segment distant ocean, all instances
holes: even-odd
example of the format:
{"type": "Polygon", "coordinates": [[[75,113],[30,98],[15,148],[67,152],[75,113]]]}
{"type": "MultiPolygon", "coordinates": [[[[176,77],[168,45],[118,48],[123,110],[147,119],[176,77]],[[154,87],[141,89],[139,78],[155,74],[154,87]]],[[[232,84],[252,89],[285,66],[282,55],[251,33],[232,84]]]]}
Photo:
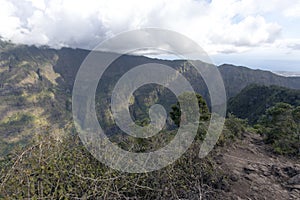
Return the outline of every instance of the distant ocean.
{"type": "Polygon", "coordinates": [[[296,72],[284,71],[276,71],[272,72],[275,73],[275,74],[287,77],[300,77],[300,72],[296,72]]]}

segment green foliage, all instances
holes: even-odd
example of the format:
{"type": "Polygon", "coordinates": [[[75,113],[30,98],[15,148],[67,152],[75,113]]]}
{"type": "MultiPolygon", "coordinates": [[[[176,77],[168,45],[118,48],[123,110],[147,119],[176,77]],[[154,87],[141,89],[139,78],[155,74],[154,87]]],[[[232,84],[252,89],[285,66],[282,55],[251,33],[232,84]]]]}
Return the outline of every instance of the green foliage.
{"type": "Polygon", "coordinates": [[[243,134],[247,131],[248,125],[248,124],[247,120],[237,118],[237,117],[231,114],[230,113],[226,119],[222,134],[221,133],[220,137],[218,141],[218,144],[223,146],[224,145],[227,143],[234,141],[238,139],[242,139],[243,138],[243,134]]]}
{"type": "Polygon", "coordinates": [[[67,99],[65,102],[65,107],[67,111],[71,112],[72,110],[72,103],[70,99],[67,99]]]}
{"type": "MultiPolygon", "coordinates": [[[[242,139],[243,134],[245,133],[248,127],[248,121],[243,119],[238,118],[232,114],[228,114],[228,117],[226,118],[222,134],[221,134],[219,139],[218,142],[219,145],[224,145],[229,142],[235,141],[237,139],[242,139]]],[[[197,94],[198,103],[200,110],[200,118],[198,132],[196,139],[200,139],[201,142],[203,140],[208,129],[208,121],[210,117],[210,113],[207,105],[205,101],[201,96],[202,95],[197,94]]],[[[170,115],[175,124],[178,126],[180,125],[180,120],[181,114],[180,109],[180,105],[178,102],[177,104],[172,106],[172,111],[170,115]]]]}
{"type": "MultiPolygon", "coordinates": [[[[200,116],[198,129],[197,133],[196,138],[197,139],[203,140],[207,131],[208,127],[208,121],[210,118],[210,113],[206,102],[202,96],[198,94],[196,94],[196,96],[198,103],[200,116]]],[[[176,126],[180,126],[181,119],[184,119],[189,116],[181,116],[180,104],[181,103],[177,102],[178,103],[172,106],[172,111],[170,112],[170,116],[176,126]]],[[[183,100],[184,98],[185,103],[190,102],[192,102],[192,98],[194,98],[194,94],[192,93],[187,93],[182,96],[183,100]]],[[[198,111],[192,110],[191,110],[187,112],[189,113],[196,112],[198,111]]]]}
{"type": "Polygon", "coordinates": [[[179,127],[180,123],[180,121],[181,113],[179,101],[177,104],[172,106],[172,112],[170,112],[170,115],[171,119],[175,122],[173,123],[179,127]]]}
{"type": "Polygon", "coordinates": [[[228,105],[228,111],[233,114],[240,118],[246,119],[247,118],[250,124],[256,123],[259,118],[265,113],[267,109],[273,106],[277,103],[282,102],[288,103],[294,106],[300,106],[300,91],[276,86],[250,85],[244,89],[235,97],[229,100],[228,105]]]}
{"type": "Polygon", "coordinates": [[[300,155],[300,107],[294,107],[286,103],[279,103],[274,106],[268,109],[265,115],[260,119],[258,128],[260,133],[264,135],[266,143],[271,144],[275,152],[280,154],[293,155],[300,155]]]}
{"type": "MultiPolygon", "coordinates": [[[[202,96],[198,94],[196,94],[196,99],[197,97],[198,102],[200,117],[200,121],[207,121],[210,117],[210,115],[208,107],[206,102],[202,96]]],[[[178,127],[180,126],[180,121],[182,117],[181,115],[180,104],[178,101],[177,104],[172,106],[172,110],[170,113],[171,118],[178,127]]],[[[183,97],[185,102],[191,102],[194,94],[192,93],[185,93],[183,97]]],[[[187,113],[192,112],[196,112],[192,110],[187,113]]]]}
{"type": "MultiPolygon", "coordinates": [[[[211,158],[199,159],[198,154],[201,140],[197,140],[183,156],[175,163],[159,171],[145,174],[127,174],[112,170],[95,160],[82,145],[76,136],[61,138],[57,135],[58,129],[66,127],[71,119],[70,113],[71,109],[69,93],[73,85],[77,70],[90,51],[65,48],[58,50],[21,45],[14,45],[0,40],[0,59],[2,63],[0,74],[1,86],[1,93],[0,100],[2,119],[0,126],[1,137],[0,142],[0,152],[7,152],[12,150],[13,146],[9,141],[3,141],[9,137],[11,141],[19,140],[27,144],[25,148],[21,146],[11,154],[0,161],[0,198],[9,199],[157,199],[199,199],[199,191],[203,190],[203,199],[218,198],[215,189],[221,190],[226,186],[226,174],[220,172],[211,158]],[[53,132],[55,139],[47,134],[32,144],[28,139],[37,132],[41,130],[41,134],[53,132]],[[43,67],[51,65],[48,71],[43,67]],[[11,116],[6,113],[18,113],[11,116]],[[38,109],[43,110],[39,114],[38,109]]],[[[281,105],[268,111],[257,127],[265,137],[267,142],[271,144],[276,152],[291,155],[299,154],[299,124],[300,108],[286,105],[281,105]]],[[[247,88],[236,98],[230,101],[229,107],[233,113],[242,118],[248,118],[251,123],[255,122],[262,113],[278,102],[286,102],[295,106],[300,106],[298,91],[275,87],[257,86],[252,86],[247,88]]],[[[104,77],[99,83],[105,90],[98,94],[110,97],[114,84],[126,72],[133,66],[154,62],[168,65],[179,71],[183,64],[182,73],[208,100],[209,94],[204,82],[195,72],[190,64],[185,61],[172,61],[154,60],[145,57],[129,56],[125,55],[111,65],[104,77]]],[[[299,78],[290,78],[280,77],[268,72],[255,71],[246,68],[231,66],[221,66],[220,71],[224,80],[226,90],[229,97],[236,95],[242,89],[251,83],[284,85],[291,88],[300,88],[299,78]]],[[[156,87],[137,91],[136,99],[131,103],[139,109],[131,114],[138,119],[137,123],[143,126],[149,124],[147,108],[154,103],[160,103],[168,105],[177,103],[167,91],[156,87]]],[[[247,122],[229,114],[219,143],[225,143],[242,137],[247,128],[247,122]]],[[[133,150],[144,152],[151,150],[154,143],[161,144],[168,141],[175,133],[166,131],[158,137],[148,141],[137,139],[133,150]]],[[[207,129],[207,122],[210,117],[206,103],[199,95],[198,100],[201,115],[198,138],[202,139],[207,129]]],[[[110,99],[104,98],[95,102],[104,106],[103,110],[100,114],[106,121],[110,129],[113,124],[109,110],[110,99]]],[[[180,126],[180,105],[176,104],[172,108],[171,116],[177,126],[180,126]]],[[[123,140],[124,149],[130,149],[129,141],[123,140]]]]}

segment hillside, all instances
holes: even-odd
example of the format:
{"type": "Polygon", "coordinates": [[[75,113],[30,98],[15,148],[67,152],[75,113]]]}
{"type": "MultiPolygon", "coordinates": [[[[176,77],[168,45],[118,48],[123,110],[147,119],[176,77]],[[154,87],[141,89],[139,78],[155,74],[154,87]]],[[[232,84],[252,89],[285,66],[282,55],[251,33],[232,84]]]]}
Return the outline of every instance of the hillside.
{"type": "Polygon", "coordinates": [[[1,137],[0,141],[1,145],[0,150],[1,155],[9,152],[14,146],[27,144],[35,136],[42,134],[53,134],[59,137],[64,134],[66,126],[71,123],[70,105],[67,105],[71,96],[61,85],[59,81],[62,77],[54,71],[53,67],[57,61],[58,57],[55,50],[38,48],[33,46],[22,46],[24,45],[14,46],[8,44],[9,48],[5,46],[3,52],[0,53],[0,133],[1,137]]]}
{"type": "Polygon", "coordinates": [[[280,76],[268,71],[258,70],[254,70],[244,67],[224,64],[224,65],[219,66],[220,73],[221,73],[223,78],[227,93],[228,98],[234,97],[236,95],[244,88],[249,85],[254,84],[269,86],[272,85],[280,86],[292,89],[300,89],[300,77],[288,77],[280,76]]]}
{"type": "MultiPolygon", "coordinates": [[[[58,50],[45,47],[40,47],[21,45],[17,45],[7,42],[2,41],[0,47],[0,132],[1,154],[7,154],[13,146],[26,144],[32,137],[41,133],[51,133],[55,135],[61,135],[72,130],[71,105],[71,95],[73,83],[78,69],[85,58],[90,51],[79,49],[63,48],[58,50]]],[[[190,81],[196,92],[202,95],[210,106],[208,91],[203,80],[190,65],[188,62],[181,60],[171,61],[165,60],[153,59],[141,56],[135,56],[123,55],[110,66],[99,83],[101,87],[96,96],[99,102],[110,102],[110,95],[112,87],[123,74],[134,66],[152,62],[169,65],[182,73],[190,81]]],[[[224,81],[226,90],[229,98],[235,95],[248,85],[253,83],[269,85],[273,84],[293,88],[300,89],[300,78],[290,77],[283,77],[264,71],[253,70],[243,67],[239,67],[228,65],[222,65],[219,68],[224,81]]],[[[135,99],[131,109],[131,113],[134,119],[138,121],[147,121],[148,116],[147,109],[155,103],[160,103],[166,106],[167,111],[170,111],[172,105],[177,101],[173,94],[168,90],[155,85],[152,85],[141,88],[135,92],[135,99]]],[[[98,118],[102,120],[108,131],[112,132],[116,131],[109,109],[109,104],[97,104],[98,111],[98,118]]]]}
{"type": "Polygon", "coordinates": [[[125,173],[111,169],[95,159],[84,147],[80,142],[79,138],[75,136],[66,137],[62,141],[58,141],[51,137],[47,136],[42,137],[35,143],[17,151],[4,160],[0,160],[0,198],[33,199],[48,198],[56,199],[60,198],[83,199],[189,199],[193,200],[202,199],[222,199],[226,200],[239,199],[273,199],[274,195],[279,200],[295,200],[300,198],[300,167],[297,157],[291,158],[285,156],[273,154],[271,146],[264,144],[263,137],[249,129],[241,120],[230,117],[226,122],[226,126],[217,145],[209,155],[201,160],[198,155],[200,142],[197,138],[186,153],[174,163],[160,170],[148,173],[136,174],[125,173]]]}
{"type": "MultiPolygon", "coordinates": [[[[174,163],[160,170],[148,173],[135,174],[125,173],[111,169],[94,158],[83,145],[77,134],[72,121],[72,104],[71,100],[73,83],[80,64],[88,54],[87,50],[64,48],[58,50],[49,48],[12,44],[8,42],[0,42],[0,198],[29,199],[194,199],[275,199],[300,199],[299,130],[300,113],[299,100],[300,78],[279,76],[270,72],[229,65],[223,65],[219,67],[229,99],[229,111],[242,118],[247,118],[253,123],[265,113],[265,121],[258,128],[249,126],[246,121],[229,115],[217,144],[207,157],[199,158],[199,149],[208,126],[205,122],[200,124],[195,140],[186,153],[174,163]],[[282,104],[283,101],[292,105],[282,104]],[[274,131],[278,134],[273,136],[274,131]],[[278,107],[277,102],[281,102],[278,107]]],[[[152,62],[169,65],[183,74],[191,83],[195,90],[203,96],[207,103],[201,99],[201,105],[205,105],[206,116],[210,116],[209,109],[209,95],[203,80],[190,65],[187,61],[181,60],[172,61],[147,58],[148,57],[123,55],[113,63],[100,80],[96,96],[96,105],[98,118],[115,143],[124,149],[136,152],[152,151],[160,148],[172,140],[176,131],[171,125],[155,136],[148,139],[125,137],[119,134],[111,115],[110,106],[110,97],[113,86],[120,77],[134,66],[152,62]]],[[[140,88],[135,92],[130,111],[133,119],[140,125],[147,125],[149,117],[147,112],[150,106],[156,103],[162,104],[168,111],[173,111],[173,120],[179,118],[178,107],[173,107],[178,101],[169,90],[156,85],[148,85],[140,88]]],[[[168,125],[175,123],[170,119],[168,125]]]]}
{"type": "Polygon", "coordinates": [[[245,88],[236,96],[230,99],[228,103],[228,112],[233,114],[240,118],[248,119],[250,123],[255,123],[265,112],[269,108],[273,106],[277,103],[282,102],[290,104],[294,106],[300,106],[300,90],[295,90],[282,87],[274,86],[250,85],[245,88]]]}
{"type": "MultiPolygon", "coordinates": [[[[252,84],[268,85],[275,85],[295,89],[300,89],[300,77],[288,77],[280,76],[269,71],[255,70],[245,67],[225,64],[218,67],[223,79],[228,98],[234,97],[236,95],[245,87],[252,84]]],[[[172,61],[166,60],[153,59],[141,56],[137,56],[123,55],[110,66],[110,76],[117,77],[123,75],[122,74],[135,66],[148,63],[157,63],[164,64],[176,69],[185,75],[191,82],[196,91],[200,93],[208,99],[209,95],[206,87],[203,86],[204,82],[200,75],[194,70],[190,63],[183,60],[176,60],[172,61]]],[[[55,67],[55,71],[62,75],[69,86],[72,87],[74,80],[74,76],[88,52],[80,49],[67,49],[65,48],[58,51],[59,57],[58,63],[55,67]],[[71,59],[75,55],[75,59],[71,59]]]]}

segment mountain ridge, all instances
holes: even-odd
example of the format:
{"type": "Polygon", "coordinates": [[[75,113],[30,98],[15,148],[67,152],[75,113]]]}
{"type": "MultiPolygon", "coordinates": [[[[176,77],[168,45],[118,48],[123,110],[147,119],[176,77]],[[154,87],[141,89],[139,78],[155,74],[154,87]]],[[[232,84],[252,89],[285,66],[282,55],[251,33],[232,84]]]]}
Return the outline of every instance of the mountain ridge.
{"type": "MultiPolygon", "coordinates": [[[[27,139],[38,133],[42,130],[51,133],[60,135],[64,132],[70,132],[72,119],[71,107],[72,103],[71,101],[72,87],[79,67],[90,51],[86,50],[69,48],[53,49],[45,47],[41,47],[22,45],[13,45],[10,43],[2,43],[0,54],[0,119],[1,127],[0,131],[2,147],[1,153],[11,144],[25,143],[24,138],[27,139]],[[17,130],[11,125],[5,122],[14,118],[16,124],[20,124],[17,130]]],[[[194,68],[187,61],[179,60],[167,60],[153,59],[142,56],[123,55],[110,66],[102,81],[106,96],[102,102],[109,102],[109,95],[112,87],[116,81],[116,78],[120,77],[130,69],[135,66],[151,62],[168,65],[179,71],[190,81],[196,92],[202,95],[210,106],[209,93],[203,80],[194,68]]],[[[223,65],[218,67],[223,78],[228,98],[235,96],[244,88],[253,83],[265,85],[277,85],[292,88],[300,89],[300,78],[281,77],[270,72],[252,70],[245,67],[238,67],[230,65],[223,65]]],[[[138,117],[148,115],[145,111],[148,106],[158,102],[158,98],[169,97],[167,90],[155,87],[151,89],[144,88],[136,93],[137,97],[135,103],[137,110],[132,115],[138,117]],[[140,106],[146,104],[147,106],[140,106]]],[[[112,122],[111,112],[100,112],[101,117],[103,117],[105,122],[112,122]]],[[[176,98],[171,98],[165,103],[172,104],[177,102],[176,98]]]]}

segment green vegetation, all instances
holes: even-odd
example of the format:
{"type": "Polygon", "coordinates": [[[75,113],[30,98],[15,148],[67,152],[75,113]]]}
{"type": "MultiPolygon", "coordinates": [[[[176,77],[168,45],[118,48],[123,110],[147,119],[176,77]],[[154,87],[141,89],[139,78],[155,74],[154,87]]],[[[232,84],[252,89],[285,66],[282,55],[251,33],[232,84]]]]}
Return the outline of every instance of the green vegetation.
{"type": "Polygon", "coordinates": [[[299,155],[300,151],[299,120],[300,92],[299,90],[293,90],[276,86],[270,86],[252,85],[247,87],[239,94],[235,98],[230,99],[228,111],[244,119],[248,119],[251,124],[258,123],[254,126],[258,131],[258,132],[264,136],[266,143],[271,145],[274,151],[274,152],[285,155],[295,156],[299,155]]]}
{"type": "Polygon", "coordinates": [[[279,103],[274,106],[268,109],[265,115],[261,118],[257,127],[262,135],[264,135],[266,143],[271,144],[273,148],[276,153],[295,156],[300,155],[300,106],[294,107],[288,104],[284,103],[279,103]]]}
{"type": "Polygon", "coordinates": [[[0,188],[0,195],[4,198],[20,198],[39,199],[43,198],[62,199],[73,199],[77,198],[90,199],[154,199],[158,198],[169,199],[181,198],[188,199],[193,199],[198,198],[200,194],[205,198],[213,199],[222,197],[215,191],[222,190],[228,190],[229,184],[228,176],[223,172],[219,171],[214,161],[209,157],[202,159],[198,158],[199,143],[194,143],[186,153],[178,160],[173,164],[161,170],[143,174],[131,174],[119,172],[111,169],[102,164],[92,157],[89,153],[82,145],[77,136],[66,137],[62,142],[58,141],[48,136],[44,136],[33,144],[18,150],[0,163],[1,167],[0,188]]]}
{"type": "MultiPolygon", "coordinates": [[[[198,102],[200,117],[199,121],[205,121],[209,120],[210,116],[209,110],[206,102],[202,96],[198,94],[196,94],[196,99],[197,97],[198,102]]],[[[172,106],[172,110],[170,113],[171,119],[174,121],[175,125],[180,126],[181,115],[180,104],[178,101],[177,104],[172,106]]],[[[185,102],[192,101],[191,99],[191,97],[192,99],[194,94],[185,93],[183,97],[185,102]]],[[[192,112],[194,111],[189,111],[192,112]]]]}
{"type": "Polygon", "coordinates": [[[28,135],[29,134],[22,132],[26,129],[30,129],[32,126],[35,119],[34,115],[30,113],[20,112],[18,112],[0,122],[0,133],[2,133],[2,135],[3,139],[0,139],[0,158],[2,157],[1,156],[6,154],[13,150],[16,146],[23,145],[23,146],[27,144],[31,139],[28,135]]]}
{"type": "MultiPolygon", "coordinates": [[[[3,198],[28,198],[32,199],[49,198],[56,199],[61,198],[72,199],[76,198],[91,199],[155,199],[159,198],[168,199],[198,199],[200,195],[204,199],[219,199],[223,197],[221,191],[228,191],[231,183],[230,175],[219,169],[214,158],[215,152],[211,152],[211,154],[204,159],[200,159],[198,155],[201,144],[202,138],[196,137],[195,141],[184,155],[174,163],[158,171],[142,174],[132,174],[124,173],[113,170],[99,162],[89,153],[81,143],[80,139],[76,135],[63,137],[63,139],[57,140],[52,135],[40,135],[40,137],[25,147],[13,150],[13,153],[7,156],[1,161],[0,194],[3,198]]],[[[137,152],[144,152],[150,149],[157,149],[159,145],[169,141],[177,131],[163,131],[161,135],[148,141],[136,139],[130,142],[130,138],[123,138],[122,143],[119,144],[122,148],[137,152]]],[[[246,125],[244,121],[231,116],[226,122],[226,126],[220,140],[219,145],[225,146],[229,144],[234,140],[239,138],[245,130],[246,125]]],[[[210,115],[206,104],[201,95],[197,95],[199,105],[201,109],[201,120],[207,121],[210,115]]],[[[205,135],[204,127],[202,123],[201,134],[205,135]]],[[[173,115],[177,118],[181,115],[173,115]]],[[[176,105],[172,108],[176,110],[176,105]]]]}
{"type": "Polygon", "coordinates": [[[218,144],[223,146],[227,143],[235,141],[243,138],[243,134],[245,134],[246,133],[248,128],[249,128],[248,122],[246,120],[240,119],[235,116],[231,114],[230,113],[227,119],[226,117],[225,125],[223,129],[223,131],[218,141],[218,144]]]}
{"type": "Polygon", "coordinates": [[[277,103],[282,102],[288,103],[294,106],[300,106],[300,91],[276,86],[251,85],[244,89],[235,97],[229,100],[228,105],[228,112],[233,114],[240,118],[247,119],[252,124],[256,123],[259,118],[265,113],[267,109],[273,106],[277,103]]]}
{"type": "Polygon", "coordinates": [[[34,116],[32,114],[28,113],[17,113],[13,115],[4,120],[1,124],[1,126],[15,126],[15,127],[19,126],[23,126],[33,121],[34,120],[34,116]]]}
{"type": "Polygon", "coordinates": [[[72,108],[71,93],[77,70],[89,51],[77,49],[63,48],[59,50],[22,45],[14,45],[9,42],[4,42],[0,40],[0,178],[0,198],[9,199],[157,199],[222,199],[223,191],[229,191],[231,182],[226,170],[221,170],[216,158],[218,151],[223,151],[245,139],[249,133],[256,131],[262,135],[268,148],[272,148],[275,153],[298,158],[300,142],[300,91],[300,78],[281,77],[268,72],[227,65],[219,66],[223,78],[228,98],[233,97],[229,102],[229,111],[223,131],[214,150],[205,159],[200,159],[198,155],[200,146],[206,133],[210,116],[209,109],[209,94],[203,81],[188,62],[180,60],[176,61],[169,61],[136,56],[124,55],[114,62],[104,74],[99,83],[101,91],[97,91],[96,100],[97,116],[112,140],[124,149],[136,152],[148,152],[161,148],[171,141],[176,133],[174,125],[179,126],[180,120],[186,116],[181,116],[180,106],[174,94],[163,87],[156,85],[141,87],[134,94],[129,107],[131,116],[138,125],[145,126],[149,124],[148,110],[150,106],[157,103],[163,105],[170,114],[174,124],[169,119],[165,128],[156,136],[145,139],[121,136],[115,126],[109,105],[111,92],[119,78],[134,66],[150,63],[158,63],[170,66],[182,73],[196,90],[202,94],[197,96],[200,113],[200,122],[198,132],[194,142],[187,152],[176,162],[161,170],[145,174],[128,174],[113,170],[94,159],[81,143],[75,132],[71,112],[72,108]],[[279,86],[268,86],[272,84],[279,86]],[[255,83],[260,85],[250,85],[255,83]]]}

